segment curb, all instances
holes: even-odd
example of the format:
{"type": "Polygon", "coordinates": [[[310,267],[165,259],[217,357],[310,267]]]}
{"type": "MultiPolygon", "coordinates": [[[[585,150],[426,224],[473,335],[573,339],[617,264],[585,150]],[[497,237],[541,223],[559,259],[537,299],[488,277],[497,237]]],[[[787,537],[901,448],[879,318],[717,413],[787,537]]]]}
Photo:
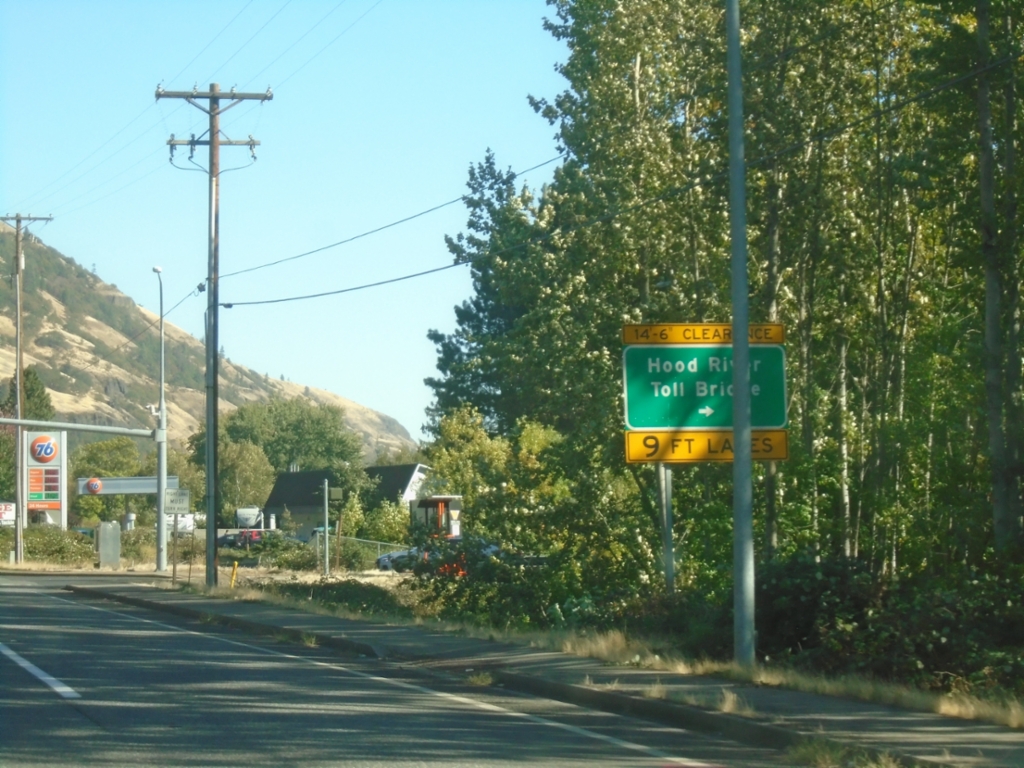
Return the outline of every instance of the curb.
{"type": "MultiPolygon", "coordinates": [[[[753,746],[782,750],[808,743],[824,743],[861,752],[874,759],[888,758],[907,768],[960,768],[951,763],[934,760],[922,760],[898,751],[862,746],[730,714],[660,699],[651,699],[567,683],[557,682],[534,676],[491,668],[494,678],[508,689],[535,696],[659,723],[673,727],[718,736],[753,746]]],[[[401,657],[401,653],[375,648],[369,644],[337,636],[306,632],[175,605],[111,593],[88,587],[65,585],[67,591],[226,626],[260,635],[281,636],[300,642],[311,636],[316,638],[319,645],[378,659],[401,657]]]]}
{"type": "Polygon", "coordinates": [[[883,750],[836,740],[820,734],[811,734],[738,716],[660,699],[649,699],[611,691],[604,691],[580,685],[556,682],[534,676],[492,669],[493,676],[507,688],[543,698],[552,699],[589,708],[660,723],[671,727],[723,737],[746,745],[782,750],[808,743],[821,743],[859,751],[874,759],[889,758],[908,768],[960,768],[954,764],[932,760],[924,760],[892,750],[883,750]]]}
{"type": "Polygon", "coordinates": [[[787,729],[728,714],[658,699],[651,699],[567,683],[556,682],[528,675],[498,670],[493,670],[492,675],[507,687],[545,698],[550,698],[586,707],[658,722],[670,726],[712,734],[748,744],[781,750],[794,746],[806,740],[803,735],[787,729]]]}

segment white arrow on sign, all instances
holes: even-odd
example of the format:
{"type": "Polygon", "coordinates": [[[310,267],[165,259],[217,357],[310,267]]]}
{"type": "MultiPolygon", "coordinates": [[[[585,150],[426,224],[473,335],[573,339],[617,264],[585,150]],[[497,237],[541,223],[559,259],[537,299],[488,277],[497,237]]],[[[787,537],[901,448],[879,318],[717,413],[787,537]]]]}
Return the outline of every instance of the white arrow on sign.
{"type": "Polygon", "coordinates": [[[703,408],[699,409],[699,413],[706,417],[710,416],[715,412],[710,406],[706,406],[703,408]]]}

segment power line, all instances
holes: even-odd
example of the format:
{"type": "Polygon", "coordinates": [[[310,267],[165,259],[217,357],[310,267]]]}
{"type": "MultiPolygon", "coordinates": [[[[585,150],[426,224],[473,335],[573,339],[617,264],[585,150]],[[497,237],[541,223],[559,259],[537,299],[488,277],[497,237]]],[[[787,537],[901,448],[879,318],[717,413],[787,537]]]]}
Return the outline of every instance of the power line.
{"type": "MultiPolygon", "coordinates": [[[[35,201],[38,196],[73,172],[97,154],[126,131],[152,109],[155,104],[151,103],[109,138],[77,163],[62,174],[24,199],[25,202],[35,201]]],[[[50,199],[95,170],[140,139],[158,124],[153,124],[132,140],[63,186],[52,192],[39,201],[43,202],[50,199]]],[[[185,65],[180,72],[170,79],[175,80],[197,60],[239,17],[255,0],[249,0],[235,16],[185,65]]],[[[112,180],[108,180],[73,199],[64,203],[66,205],[78,199],[112,180]]],[[[177,105],[171,114],[181,109],[183,105],[177,105]]],[[[11,207],[21,208],[26,206],[19,204],[11,207]]],[[[137,163],[126,170],[136,167],[137,163]]],[[[122,171],[120,175],[127,171],[122,171]]]]}
{"type": "Polygon", "coordinates": [[[206,52],[210,47],[242,14],[250,6],[254,0],[249,0],[221,30],[214,35],[203,49],[198,52],[182,69],[169,80],[169,82],[176,81],[202,54],[206,52]]]}
{"type": "Polygon", "coordinates": [[[308,29],[287,48],[272,61],[245,83],[242,87],[246,88],[259,77],[288,53],[297,45],[317,28],[330,16],[348,1],[342,0],[323,16],[308,29]]]}
{"type": "Polygon", "coordinates": [[[279,15],[280,15],[291,2],[291,0],[286,0],[286,2],[254,33],[230,56],[204,80],[209,81],[229,63],[244,49],[279,15]]]}
{"type": "Polygon", "coordinates": [[[320,49],[276,86],[280,88],[294,77],[313,61],[334,44],[339,39],[361,21],[367,15],[383,2],[383,0],[377,0],[373,5],[357,18],[347,27],[320,49]]]}
{"type": "MultiPolygon", "coordinates": [[[[275,86],[279,93],[283,85],[289,81],[314,60],[330,47],[341,37],[349,31],[384,0],[380,0],[362,14],[331,40],[275,86]]],[[[322,23],[328,17],[348,0],[342,0],[337,5],[297,39],[293,44],[259,72],[247,81],[243,88],[247,87],[279,60],[322,23]]],[[[258,109],[263,105],[253,105],[240,111],[230,120],[226,121],[229,126],[241,121],[254,110],[258,109]]]]}
{"type": "MultiPolygon", "coordinates": [[[[66,177],[94,156],[139,120],[154,106],[150,104],[112,136],[77,163],[45,186],[40,188],[23,200],[23,202],[34,201],[36,197],[66,177]]],[[[77,177],[68,184],[52,193],[48,196],[41,199],[45,201],[82,177],[98,166],[94,166],[89,171],[77,177]]],[[[19,204],[12,207],[18,208],[23,206],[19,204]]]]}
{"type": "MultiPolygon", "coordinates": [[[[129,338],[119,346],[114,348],[112,352],[118,352],[134,342],[147,332],[157,326],[159,322],[159,318],[145,327],[137,334],[129,338]]],[[[200,289],[193,289],[167,311],[162,314],[165,319],[176,309],[188,299],[199,295],[200,289]]],[[[82,369],[69,364],[71,369],[80,373],[85,373],[102,362],[110,362],[97,357],[95,361],[82,369]]]]}
{"type": "MultiPolygon", "coordinates": [[[[462,261],[423,271],[371,283],[331,291],[267,300],[239,301],[221,304],[226,308],[284,303],[334,296],[412,279],[446,270],[542,243],[558,235],[563,236],[609,221],[619,216],[723,179],[727,176],[728,170],[722,170],[684,185],[672,187],[661,194],[638,202],[620,209],[611,211],[567,229],[559,229],[496,251],[487,251],[462,261]]],[[[1011,55],[928,89],[906,99],[835,128],[824,130],[808,138],[747,163],[747,168],[759,166],[811,144],[833,138],[856,126],[898,111],[945,91],[988,71],[1002,66],[1017,59],[1019,55],[1011,55]]]]}
{"type": "MultiPolygon", "coordinates": [[[[159,124],[151,125],[130,141],[62,186],[41,198],[38,196],[72,173],[114,141],[146,114],[154,105],[150,104],[108,139],[77,163],[59,176],[27,197],[24,202],[33,202],[33,206],[37,207],[95,171],[143,137],[159,124]]],[[[210,40],[171,80],[175,80],[185,71],[223,35],[252,4],[253,0],[249,0],[210,40]]],[[[285,81],[290,80],[359,22],[384,0],[378,1],[308,59],[287,77],[285,81]]],[[[317,27],[347,0],[343,0],[301,36],[283,53],[258,73],[250,82],[268,69],[317,27]]],[[[229,62],[261,32],[292,1],[289,0],[226,61],[222,64],[221,68],[229,62]]],[[[85,196],[112,180],[108,179],[74,198],[51,208],[57,210],[85,196]]],[[[139,164],[141,160],[113,177],[121,175],[139,164]]],[[[177,105],[171,114],[181,109],[183,105],[177,105]]],[[[166,116],[161,115],[161,123],[166,122],[166,116]]],[[[251,111],[246,109],[238,119],[251,111]]],[[[11,208],[24,208],[23,204],[11,208]]],[[[137,181],[151,174],[147,173],[137,181]]],[[[280,89],[283,82],[276,87],[280,89]]]]}
{"type": "MultiPolygon", "coordinates": [[[[221,279],[256,271],[299,259],[361,239],[411,221],[464,200],[463,195],[415,214],[379,227],[309,251],[256,266],[221,275],[221,279]]],[[[513,173],[513,178],[517,177],[547,165],[563,157],[564,152],[550,159],[519,172],[513,173]]]]}
{"type": "Polygon", "coordinates": [[[318,298],[346,293],[408,280],[443,271],[472,262],[472,260],[464,262],[455,263],[411,274],[353,287],[309,295],[257,301],[250,301],[223,303],[219,306],[228,309],[238,306],[260,305],[282,303],[301,300],[318,298]]]}
{"type": "MultiPolygon", "coordinates": [[[[163,166],[159,165],[148,172],[109,192],[103,195],[90,200],[78,207],[67,210],[63,207],[58,207],[57,211],[62,211],[64,215],[69,215],[84,209],[115,195],[147,178],[161,170],[163,166]]],[[[155,153],[152,153],[141,160],[118,175],[118,176],[136,167],[155,153]]],[[[66,205],[84,196],[90,193],[85,193],[69,201],[66,205]]],[[[103,184],[105,184],[117,177],[116,175],[103,184]]],[[[99,187],[95,187],[91,192],[99,187]]]]}

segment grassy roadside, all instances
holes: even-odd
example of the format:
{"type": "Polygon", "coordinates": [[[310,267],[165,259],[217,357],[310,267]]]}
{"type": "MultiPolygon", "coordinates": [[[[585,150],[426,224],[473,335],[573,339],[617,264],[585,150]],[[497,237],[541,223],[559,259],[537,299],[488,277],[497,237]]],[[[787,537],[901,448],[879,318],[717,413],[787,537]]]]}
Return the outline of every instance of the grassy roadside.
{"type": "MultiPolygon", "coordinates": [[[[858,700],[1016,728],[1024,728],[1024,703],[1012,697],[985,699],[965,694],[943,694],[856,676],[827,677],[776,666],[760,666],[751,670],[729,662],[702,659],[688,659],[676,656],[656,642],[628,636],[616,630],[606,632],[502,630],[439,620],[425,611],[405,579],[398,575],[373,573],[355,578],[336,578],[329,581],[276,580],[263,577],[247,580],[237,589],[218,588],[214,593],[229,599],[264,600],[291,607],[348,618],[381,620],[401,624],[427,626],[431,629],[484,639],[516,643],[600,660],[607,663],[686,675],[709,675],[745,683],[858,700]]],[[[662,687],[653,686],[643,694],[651,698],[664,698],[736,714],[757,715],[738,697],[729,694],[706,701],[688,701],[662,687]]]]}
{"type": "MultiPolygon", "coordinates": [[[[626,635],[622,632],[540,631],[503,630],[439,620],[427,611],[404,577],[391,573],[348,574],[325,582],[315,573],[276,572],[265,569],[246,569],[238,588],[218,587],[211,594],[228,599],[266,601],[298,609],[357,619],[367,619],[420,626],[482,639],[497,640],[597,659],[603,662],[686,675],[711,675],[736,681],[824,695],[849,698],[1016,728],[1024,728],[1024,703],[1010,696],[982,698],[966,694],[944,694],[853,676],[825,677],[776,666],[763,666],[750,670],[725,662],[703,659],[689,659],[674,655],[665,643],[626,635]]],[[[757,715],[736,697],[722,696],[708,701],[692,701],[677,697],[666,688],[653,685],[642,694],[651,698],[664,698],[737,714],[757,715]]],[[[68,571],[69,565],[51,563],[27,564],[10,570],[68,571]]],[[[194,571],[192,587],[179,583],[179,587],[205,593],[201,566],[194,571]]],[[[151,572],[154,566],[143,558],[132,563],[134,572],[151,572]]],[[[179,578],[186,577],[179,565],[179,578]]]]}

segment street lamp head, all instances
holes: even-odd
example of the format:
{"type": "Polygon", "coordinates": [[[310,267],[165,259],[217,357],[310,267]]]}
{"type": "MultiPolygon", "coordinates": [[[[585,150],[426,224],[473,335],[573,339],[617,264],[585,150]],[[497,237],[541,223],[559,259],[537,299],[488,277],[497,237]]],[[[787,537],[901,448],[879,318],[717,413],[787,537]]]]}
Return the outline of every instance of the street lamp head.
{"type": "Polygon", "coordinates": [[[162,273],[162,268],[158,266],[154,266],[152,269],[153,272],[158,274],[162,273]]]}

